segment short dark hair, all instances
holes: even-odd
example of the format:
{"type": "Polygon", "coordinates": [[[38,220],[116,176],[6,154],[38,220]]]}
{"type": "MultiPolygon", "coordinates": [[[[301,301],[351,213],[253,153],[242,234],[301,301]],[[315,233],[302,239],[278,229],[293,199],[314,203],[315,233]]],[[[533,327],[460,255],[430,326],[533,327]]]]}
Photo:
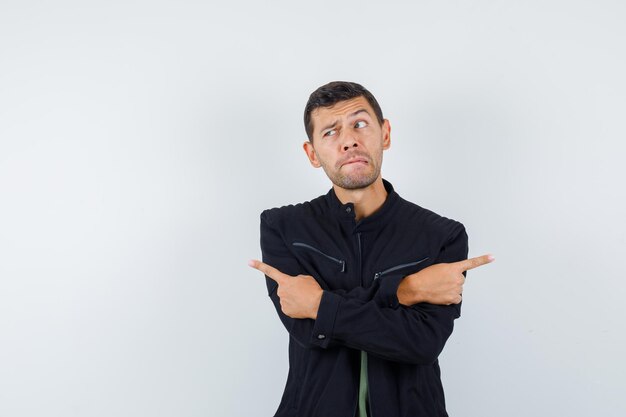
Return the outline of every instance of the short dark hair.
{"type": "Polygon", "coordinates": [[[305,107],[304,116],[304,123],[307,136],[311,142],[313,139],[313,127],[311,119],[311,113],[316,109],[322,107],[331,107],[341,101],[349,100],[361,96],[366,99],[374,111],[379,124],[382,125],[384,121],[382,111],[376,99],[368,90],[358,83],[343,81],[333,81],[316,89],[310,96],[305,107]]]}

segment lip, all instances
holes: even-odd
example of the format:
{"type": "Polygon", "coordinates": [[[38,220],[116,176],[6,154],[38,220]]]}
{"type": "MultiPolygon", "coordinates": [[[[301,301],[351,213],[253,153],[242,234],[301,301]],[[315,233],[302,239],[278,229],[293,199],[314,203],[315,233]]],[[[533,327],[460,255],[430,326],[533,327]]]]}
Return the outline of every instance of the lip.
{"type": "Polygon", "coordinates": [[[367,164],[369,162],[364,158],[353,158],[343,163],[343,165],[347,165],[355,163],[363,163],[367,164]]]}

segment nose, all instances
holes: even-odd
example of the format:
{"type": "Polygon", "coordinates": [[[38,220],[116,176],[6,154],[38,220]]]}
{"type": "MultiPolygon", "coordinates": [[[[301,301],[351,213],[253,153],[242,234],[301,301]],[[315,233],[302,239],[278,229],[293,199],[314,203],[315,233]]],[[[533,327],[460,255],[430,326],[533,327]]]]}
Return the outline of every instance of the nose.
{"type": "Polygon", "coordinates": [[[342,147],[343,151],[346,151],[352,147],[358,147],[358,143],[356,139],[356,137],[351,134],[346,134],[344,138],[343,139],[343,143],[342,147]]]}
{"type": "Polygon", "coordinates": [[[345,145],[343,146],[343,150],[346,151],[352,147],[358,147],[357,142],[356,144],[356,140],[352,145],[345,145]]]}

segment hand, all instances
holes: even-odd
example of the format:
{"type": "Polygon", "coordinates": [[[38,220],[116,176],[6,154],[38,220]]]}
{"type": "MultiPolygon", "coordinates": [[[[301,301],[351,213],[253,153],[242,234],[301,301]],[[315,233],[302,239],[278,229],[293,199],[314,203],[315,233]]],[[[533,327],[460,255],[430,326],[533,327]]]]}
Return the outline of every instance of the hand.
{"type": "Polygon", "coordinates": [[[397,290],[397,294],[400,304],[406,305],[410,305],[422,302],[440,305],[447,305],[461,303],[463,287],[465,280],[463,272],[486,264],[491,262],[496,259],[490,255],[484,255],[482,256],[473,258],[457,262],[435,264],[423,269],[416,273],[406,276],[401,282],[397,290]]]}
{"type": "Polygon", "coordinates": [[[258,260],[251,260],[248,265],[262,272],[278,284],[277,293],[280,299],[281,310],[289,317],[298,319],[305,318],[316,319],[319,306],[323,292],[322,288],[312,276],[306,275],[293,276],[285,274],[273,267],[258,260]]]}

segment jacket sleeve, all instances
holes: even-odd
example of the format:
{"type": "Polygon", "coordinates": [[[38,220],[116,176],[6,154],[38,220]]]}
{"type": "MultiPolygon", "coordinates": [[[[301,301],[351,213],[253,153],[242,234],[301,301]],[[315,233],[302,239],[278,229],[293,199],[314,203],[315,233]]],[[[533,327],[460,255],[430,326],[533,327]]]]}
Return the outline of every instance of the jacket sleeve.
{"type": "MultiPolygon", "coordinates": [[[[375,297],[370,300],[346,297],[325,290],[320,304],[317,320],[313,322],[313,337],[322,340],[365,351],[369,354],[393,361],[414,364],[431,364],[437,359],[452,331],[454,320],[460,316],[460,305],[445,306],[422,303],[407,307],[399,304],[395,293],[388,291],[385,297],[375,297]]],[[[441,249],[434,263],[454,262],[467,259],[468,249],[468,237],[462,224],[458,223],[441,249]]],[[[404,275],[391,275],[383,278],[390,288],[397,288],[404,275]]]]}
{"type": "MultiPolygon", "coordinates": [[[[266,276],[266,281],[268,292],[280,319],[292,338],[299,344],[306,348],[326,348],[337,344],[337,342],[326,338],[324,333],[319,331],[320,328],[325,328],[333,323],[326,322],[334,318],[337,306],[329,296],[338,297],[342,300],[352,300],[359,303],[365,303],[391,291],[396,292],[399,283],[386,282],[383,287],[387,291],[379,291],[380,282],[369,288],[357,287],[349,291],[341,290],[331,290],[322,282],[318,282],[324,291],[319,310],[324,310],[325,314],[316,320],[308,319],[295,319],[283,314],[280,304],[280,300],[276,292],[278,285],[275,281],[266,276]],[[390,288],[395,285],[395,289],[390,288]]],[[[288,248],[279,232],[272,226],[270,220],[262,213],[261,218],[261,229],[260,233],[261,241],[262,261],[289,275],[295,276],[306,273],[288,248]]]]}

